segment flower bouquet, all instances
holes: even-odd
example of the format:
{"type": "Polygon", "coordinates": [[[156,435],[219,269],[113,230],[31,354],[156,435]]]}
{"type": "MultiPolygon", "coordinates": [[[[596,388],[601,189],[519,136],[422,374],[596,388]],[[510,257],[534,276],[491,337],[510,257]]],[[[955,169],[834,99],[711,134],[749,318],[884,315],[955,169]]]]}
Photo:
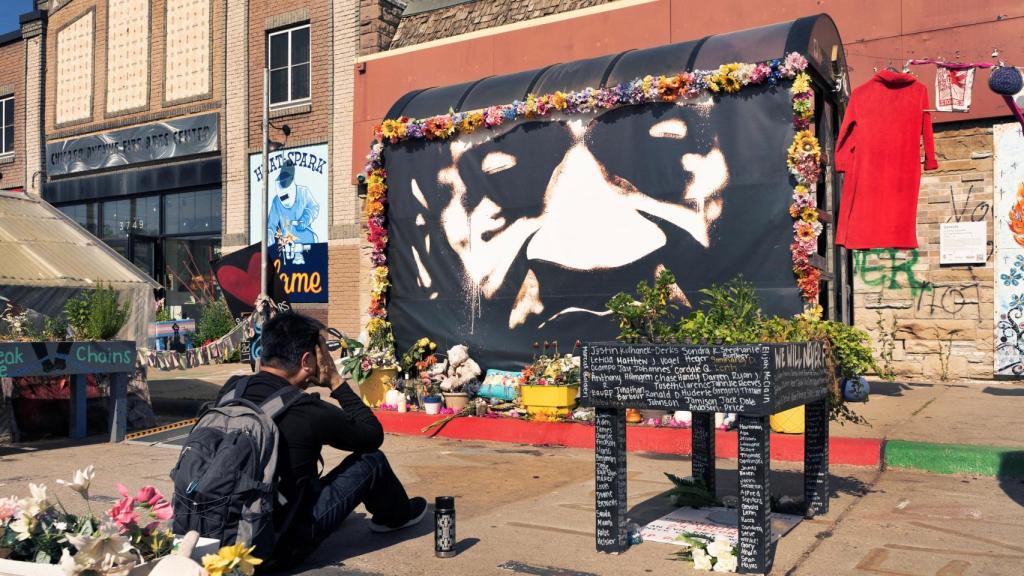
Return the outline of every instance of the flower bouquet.
{"type": "MultiPolygon", "coordinates": [[[[544,342],[544,353],[534,359],[533,363],[524,368],[520,377],[520,400],[530,415],[542,419],[561,418],[569,415],[576,403],[580,381],[580,358],[571,354],[559,355],[556,342],[544,342]],[[552,354],[547,354],[550,347],[552,354]]],[[[535,343],[534,348],[540,348],[539,344],[535,343]]]]}
{"type": "Polygon", "coordinates": [[[399,371],[408,378],[409,376],[418,377],[419,373],[429,368],[436,362],[436,358],[433,353],[437,348],[436,344],[426,337],[422,337],[413,344],[402,356],[399,362],[399,371]]]}
{"type": "Polygon", "coordinates": [[[11,497],[0,499],[0,573],[35,574],[102,575],[129,574],[132,568],[170,553],[175,543],[174,534],[163,525],[172,517],[171,505],[153,486],[146,486],[133,495],[122,485],[117,485],[122,498],[101,517],[94,516],[89,498],[89,487],[94,475],[93,465],[76,472],[71,481],[56,480],[62,485],[80,495],[85,501],[88,512],[82,516],[68,512],[56,494],[49,494],[45,485],[28,484],[32,496],[22,499],[11,497]],[[41,565],[52,565],[52,571],[32,570],[31,566],[41,565]],[[20,568],[28,562],[29,568],[20,568]]]}
{"type": "Polygon", "coordinates": [[[696,570],[723,572],[736,572],[738,563],[737,550],[730,540],[723,538],[711,539],[705,536],[691,533],[684,533],[677,537],[677,541],[684,544],[684,549],[674,555],[673,559],[692,561],[696,570]]]}

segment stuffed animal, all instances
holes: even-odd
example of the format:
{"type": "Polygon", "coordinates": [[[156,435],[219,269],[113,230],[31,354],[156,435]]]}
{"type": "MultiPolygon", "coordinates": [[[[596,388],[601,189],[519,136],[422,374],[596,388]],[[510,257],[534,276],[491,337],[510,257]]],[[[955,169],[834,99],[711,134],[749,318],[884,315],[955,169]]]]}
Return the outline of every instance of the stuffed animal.
{"type": "Polygon", "coordinates": [[[443,392],[458,392],[463,391],[466,385],[478,379],[482,372],[480,366],[469,356],[468,347],[464,345],[455,345],[447,353],[447,361],[435,367],[436,375],[443,377],[439,386],[443,392]]]}

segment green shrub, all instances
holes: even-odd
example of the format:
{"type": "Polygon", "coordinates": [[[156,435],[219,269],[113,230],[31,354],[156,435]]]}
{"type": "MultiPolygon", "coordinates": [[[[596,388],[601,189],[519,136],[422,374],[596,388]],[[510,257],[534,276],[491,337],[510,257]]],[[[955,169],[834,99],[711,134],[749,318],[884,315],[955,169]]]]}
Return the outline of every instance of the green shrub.
{"type": "Polygon", "coordinates": [[[102,286],[83,293],[75,298],[68,300],[65,305],[65,315],[75,338],[79,340],[108,340],[114,338],[127,321],[130,313],[128,304],[120,305],[118,301],[119,294],[112,286],[102,286]]]}
{"type": "Polygon", "coordinates": [[[869,336],[862,330],[839,322],[823,320],[804,314],[792,318],[766,317],[762,313],[755,289],[750,283],[737,279],[702,290],[702,307],[677,320],[673,311],[678,308],[671,302],[671,286],[676,281],[669,270],[663,270],[652,287],[643,281],[637,287],[637,296],[619,292],[606,304],[620,323],[619,341],[636,343],[720,344],[771,343],[817,341],[823,344],[830,369],[829,381],[831,418],[840,422],[866,423],[863,418],[854,413],[844,402],[841,391],[843,380],[867,374],[880,372],[874,360],[869,336]]]}
{"type": "Polygon", "coordinates": [[[194,344],[201,345],[207,341],[216,340],[227,334],[236,325],[224,299],[212,300],[203,306],[193,341],[194,344]]]}

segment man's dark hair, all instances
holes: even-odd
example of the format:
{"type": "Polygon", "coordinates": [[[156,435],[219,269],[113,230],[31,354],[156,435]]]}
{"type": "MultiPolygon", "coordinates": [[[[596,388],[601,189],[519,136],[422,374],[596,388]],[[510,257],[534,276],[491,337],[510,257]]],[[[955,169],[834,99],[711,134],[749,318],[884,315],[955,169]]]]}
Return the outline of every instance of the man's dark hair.
{"type": "Polygon", "coordinates": [[[317,320],[301,314],[289,311],[277,314],[263,325],[261,336],[261,364],[290,372],[298,371],[303,353],[314,353],[319,343],[319,334],[324,325],[317,320]]]}

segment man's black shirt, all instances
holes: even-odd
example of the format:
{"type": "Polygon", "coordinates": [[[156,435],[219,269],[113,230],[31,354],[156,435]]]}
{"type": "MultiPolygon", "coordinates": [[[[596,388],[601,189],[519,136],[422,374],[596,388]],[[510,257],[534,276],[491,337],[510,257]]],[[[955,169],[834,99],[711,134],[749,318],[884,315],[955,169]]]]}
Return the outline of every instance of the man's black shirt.
{"type": "MultiPolygon", "coordinates": [[[[322,400],[316,394],[306,394],[275,419],[279,432],[278,460],[277,464],[278,490],[286,501],[275,508],[275,528],[286,540],[302,531],[301,526],[308,524],[318,485],[319,473],[318,466],[322,447],[326,445],[351,452],[371,452],[379,449],[383,441],[383,428],[373,413],[352,390],[349,385],[344,384],[331,392],[331,397],[340,403],[340,408],[322,400]]],[[[262,370],[250,377],[242,398],[258,404],[283,387],[291,385],[286,379],[262,370]]],[[[242,376],[233,378],[226,383],[218,398],[235,385],[242,376]]],[[[289,544],[279,540],[278,548],[289,544]]]]}

